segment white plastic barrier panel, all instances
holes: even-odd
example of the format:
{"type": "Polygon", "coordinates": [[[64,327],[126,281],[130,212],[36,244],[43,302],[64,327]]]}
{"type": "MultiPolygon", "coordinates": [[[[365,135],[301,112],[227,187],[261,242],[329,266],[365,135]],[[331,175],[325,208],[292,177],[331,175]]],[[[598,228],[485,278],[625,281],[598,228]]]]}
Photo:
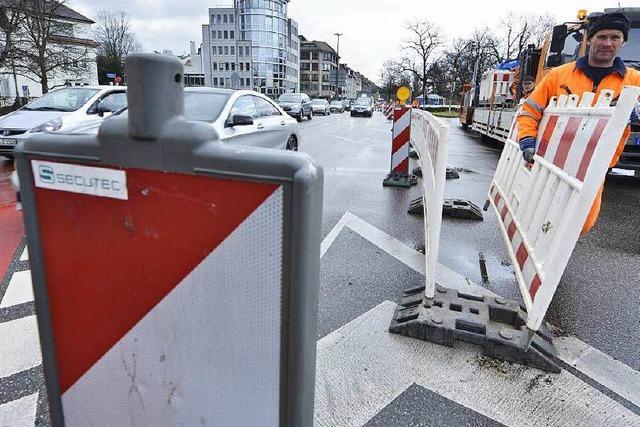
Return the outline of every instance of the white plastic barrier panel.
{"type": "Polygon", "coordinates": [[[490,190],[490,201],[499,220],[499,226],[505,241],[528,312],[527,326],[533,330],[538,330],[568,262],[598,191],[603,183],[609,164],[615,152],[640,92],[640,87],[625,87],[615,107],[610,106],[613,96],[612,91],[602,91],[593,108],[594,93],[586,92],[580,101],[577,95],[554,97],[545,111],[539,126],[534,163],[531,168],[526,167],[518,143],[514,140],[516,128],[512,128],[512,134],[505,144],[490,190]]]}
{"type": "Polygon", "coordinates": [[[411,142],[418,155],[422,170],[425,243],[425,296],[433,299],[435,290],[435,272],[438,260],[439,239],[442,219],[442,209],[444,198],[444,186],[446,178],[446,168],[448,152],[449,127],[445,122],[428,112],[412,108],[411,127],[411,142]]]}

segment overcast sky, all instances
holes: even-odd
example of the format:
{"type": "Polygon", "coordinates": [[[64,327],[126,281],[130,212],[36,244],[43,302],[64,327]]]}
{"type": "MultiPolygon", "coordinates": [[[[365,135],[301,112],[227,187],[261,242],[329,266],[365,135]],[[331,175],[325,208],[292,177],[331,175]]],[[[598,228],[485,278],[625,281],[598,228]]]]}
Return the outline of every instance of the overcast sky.
{"type": "MultiPolygon", "coordinates": [[[[340,41],[340,52],[341,60],[377,83],[383,60],[400,56],[399,46],[406,34],[402,26],[411,19],[422,18],[433,22],[441,27],[443,35],[449,40],[468,35],[477,27],[498,25],[499,18],[511,10],[516,13],[550,13],[560,21],[574,20],[578,9],[585,8],[590,12],[618,6],[618,0],[580,0],[576,2],[553,0],[538,0],[523,2],[508,0],[461,1],[457,0],[443,1],[436,5],[430,0],[291,0],[289,7],[289,16],[298,22],[300,33],[309,39],[328,41],[335,49],[336,38],[333,34],[337,32],[344,33],[340,41]]],[[[177,54],[188,51],[190,39],[201,44],[201,25],[207,23],[207,9],[225,3],[225,0],[69,0],[68,5],[90,18],[95,18],[97,11],[102,9],[123,10],[130,14],[134,31],[146,51],[169,49],[177,54]]],[[[626,0],[620,0],[621,7],[632,7],[633,3],[626,0]]]]}

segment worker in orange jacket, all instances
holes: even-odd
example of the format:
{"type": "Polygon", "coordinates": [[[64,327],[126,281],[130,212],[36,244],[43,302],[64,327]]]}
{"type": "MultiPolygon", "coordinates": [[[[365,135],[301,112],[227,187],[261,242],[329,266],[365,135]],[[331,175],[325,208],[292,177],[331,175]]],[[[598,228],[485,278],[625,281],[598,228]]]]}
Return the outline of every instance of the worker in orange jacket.
{"type": "MultiPolygon", "coordinates": [[[[552,69],[536,87],[526,100],[517,118],[518,130],[518,139],[524,160],[528,163],[533,163],[536,149],[536,137],[538,133],[538,126],[544,111],[553,96],[576,94],[580,96],[585,92],[591,91],[596,93],[595,102],[603,89],[614,90],[614,99],[618,97],[624,87],[629,85],[640,86],[640,72],[625,66],[621,58],[617,57],[617,53],[627,40],[631,21],[623,14],[617,13],[605,13],[589,23],[587,34],[588,54],[575,61],[552,69]]],[[[595,225],[600,209],[602,192],[602,186],[595,199],[582,231],[583,236],[595,225]]],[[[610,163],[611,167],[615,166],[629,136],[630,128],[627,126],[615,154],[610,163]]]]}

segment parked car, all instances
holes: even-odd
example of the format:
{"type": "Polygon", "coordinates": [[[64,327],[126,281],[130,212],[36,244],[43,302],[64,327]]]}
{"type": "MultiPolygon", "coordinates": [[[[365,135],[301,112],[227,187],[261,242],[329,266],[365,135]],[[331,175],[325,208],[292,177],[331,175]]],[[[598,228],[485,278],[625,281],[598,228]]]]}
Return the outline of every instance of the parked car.
{"type": "Polygon", "coordinates": [[[356,100],[353,105],[351,109],[351,114],[350,112],[351,117],[356,116],[363,116],[372,117],[373,113],[373,99],[369,97],[361,97],[356,100]]]}
{"type": "Polygon", "coordinates": [[[330,108],[331,113],[336,112],[343,113],[345,110],[344,106],[342,101],[338,100],[334,100],[336,101],[333,101],[329,104],[330,108]]]}
{"type": "MultiPolygon", "coordinates": [[[[256,147],[282,149],[297,151],[300,137],[297,121],[287,114],[277,104],[267,97],[254,91],[193,87],[184,89],[184,119],[210,123],[216,130],[222,142],[256,147]]],[[[82,123],[73,127],[56,132],[70,134],[94,134],[98,132],[101,123],[82,123]]],[[[123,109],[113,115],[127,115],[127,110],[123,109]]]]}
{"type": "Polygon", "coordinates": [[[318,114],[327,115],[331,113],[329,102],[325,99],[320,98],[316,99],[312,99],[312,108],[313,114],[318,114]]]}
{"type": "Polygon", "coordinates": [[[33,134],[38,132],[63,130],[81,122],[92,121],[98,123],[113,112],[121,109],[127,105],[126,92],[126,87],[120,86],[84,86],[80,87],[65,87],[51,91],[21,108],[0,118],[0,154],[9,157],[13,157],[13,149],[17,143],[33,134]]]}
{"type": "Polygon", "coordinates": [[[353,101],[354,100],[349,99],[345,99],[341,101],[343,102],[342,103],[345,111],[350,111],[352,107],[353,101]]]}
{"type": "Polygon", "coordinates": [[[287,93],[279,96],[278,103],[286,113],[300,121],[301,121],[304,116],[311,120],[313,116],[313,110],[310,98],[305,93],[287,93]]]}

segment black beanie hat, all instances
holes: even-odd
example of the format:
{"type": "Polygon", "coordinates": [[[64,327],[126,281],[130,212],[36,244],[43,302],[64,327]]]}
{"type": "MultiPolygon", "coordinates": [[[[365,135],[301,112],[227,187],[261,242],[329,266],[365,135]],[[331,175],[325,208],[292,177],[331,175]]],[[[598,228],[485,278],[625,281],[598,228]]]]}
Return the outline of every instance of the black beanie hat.
{"type": "Polygon", "coordinates": [[[620,30],[623,33],[624,41],[627,41],[630,24],[629,20],[623,13],[617,12],[612,13],[604,13],[600,15],[595,19],[591,20],[588,27],[588,37],[589,39],[599,31],[606,29],[620,30]]]}

